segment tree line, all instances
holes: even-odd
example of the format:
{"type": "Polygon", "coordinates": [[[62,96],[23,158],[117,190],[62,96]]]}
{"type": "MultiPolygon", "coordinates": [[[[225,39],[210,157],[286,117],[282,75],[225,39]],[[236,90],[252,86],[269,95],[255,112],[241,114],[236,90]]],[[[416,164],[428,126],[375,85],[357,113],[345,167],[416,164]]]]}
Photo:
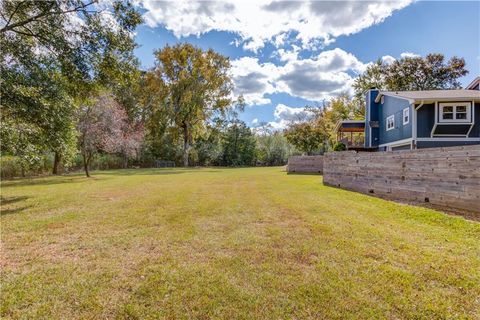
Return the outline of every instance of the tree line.
{"type": "Polygon", "coordinates": [[[52,174],[56,173],[75,164],[80,158],[87,177],[93,162],[105,155],[112,155],[120,159],[122,166],[150,166],[158,159],[172,160],[182,165],[227,165],[284,164],[288,156],[295,151],[281,134],[271,131],[257,134],[237,117],[244,107],[243,97],[233,98],[233,82],[229,75],[230,60],[212,50],[205,51],[186,43],[164,48],[155,52],[155,67],[143,72],[133,52],[137,45],[134,40],[135,29],[142,21],[141,15],[128,1],[118,0],[108,3],[81,0],[29,1],[5,0],[0,4],[1,79],[1,160],[12,157],[20,164],[22,174],[40,166],[44,158],[53,157],[52,174]]]}
{"type": "Polygon", "coordinates": [[[334,141],[333,130],[336,121],[363,117],[363,91],[373,86],[387,90],[454,88],[459,86],[458,78],[466,74],[464,59],[453,57],[446,64],[442,55],[406,58],[387,64],[380,61],[371,65],[355,80],[353,97],[343,94],[320,106],[306,107],[308,118],[301,122],[292,123],[283,133],[265,125],[252,130],[238,117],[245,107],[244,97],[233,97],[233,82],[230,76],[230,60],[213,50],[203,50],[187,43],[165,47],[155,52],[155,66],[144,72],[133,52],[137,45],[134,39],[135,28],[142,23],[141,14],[126,0],[107,2],[77,0],[23,1],[4,0],[0,5],[0,26],[1,108],[0,149],[2,161],[11,156],[19,163],[22,175],[38,167],[48,156],[53,158],[52,173],[57,174],[64,168],[75,166],[79,158],[87,177],[95,160],[107,155],[117,157],[122,167],[135,166],[151,166],[157,160],[171,160],[180,165],[214,165],[233,166],[256,165],[284,165],[289,155],[298,153],[315,154],[331,149],[334,141]]]}

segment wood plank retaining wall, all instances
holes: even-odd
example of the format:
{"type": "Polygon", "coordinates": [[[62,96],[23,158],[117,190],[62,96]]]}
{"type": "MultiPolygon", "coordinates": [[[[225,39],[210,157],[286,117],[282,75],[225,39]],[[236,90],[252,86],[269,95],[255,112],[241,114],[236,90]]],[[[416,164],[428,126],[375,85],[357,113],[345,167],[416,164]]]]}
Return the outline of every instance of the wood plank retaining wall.
{"type": "Polygon", "coordinates": [[[324,184],[369,194],[377,195],[396,200],[402,200],[426,203],[456,211],[467,211],[480,214],[480,145],[469,146],[422,149],[408,151],[378,152],[370,153],[350,151],[328,153],[324,155],[324,161],[323,180],[324,184]]]}
{"type": "Polygon", "coordinates": [[[323,173],[323,156],[318,155],[316,156],[293,156],[289,157],[287,167],[287,173],[323,173]]]}

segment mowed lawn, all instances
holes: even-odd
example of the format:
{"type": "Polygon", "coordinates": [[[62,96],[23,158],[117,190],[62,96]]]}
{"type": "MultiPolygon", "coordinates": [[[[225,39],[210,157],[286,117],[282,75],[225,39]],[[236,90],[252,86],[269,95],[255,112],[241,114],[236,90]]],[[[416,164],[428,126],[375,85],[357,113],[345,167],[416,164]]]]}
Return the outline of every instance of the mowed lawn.
{"type": "Polygon", "coordinates": [[[77,175],[2,182],[2,271],[1,318],[124,319],[409,319],[480,318],[480,224],[424,208],[404,205],[321,185],[321,175],[287,175],[281,167],[228,169],[213,168],[193,169],[152,169],[94,172],[91,180],[77,175]]]}

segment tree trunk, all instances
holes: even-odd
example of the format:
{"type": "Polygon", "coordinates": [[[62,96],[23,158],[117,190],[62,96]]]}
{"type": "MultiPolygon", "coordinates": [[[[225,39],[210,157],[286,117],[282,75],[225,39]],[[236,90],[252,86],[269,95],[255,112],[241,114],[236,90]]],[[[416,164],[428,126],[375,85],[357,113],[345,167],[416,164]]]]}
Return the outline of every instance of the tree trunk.
{"type": "Polygon", "coordinates": [[[53,175],[57,175],[59,172],[59,167],[61,160],[61,155],[57,152],[55,152],[53,168],[52,173],[53,175]]]}
{"type": "Polygon", "coordinates": [[[237,166],[239,163],[238,154],[239,156],[238,150],[237,152],[238,135],[238,128],[236,123],[235,126],[235,132],[234,149],[234,155],[232,155],[232,158],[236,159],[234,163],[232,163],[233,166],[237,166]]]}
{"type": "Polygon", "coordinates": [[[189,165],[189,155],[190,143],[188,126],[185,125],[183,129],[184,142],[183,151],[183,163],[184,167],[188,167],[189,165]]]}
{"type": "Polygon", "coordinates": [[[89,171],[89,167],[90,157],[84,153],[82,153],[83,160],[85,173],[87,177],[90,177],[89,171]]]}

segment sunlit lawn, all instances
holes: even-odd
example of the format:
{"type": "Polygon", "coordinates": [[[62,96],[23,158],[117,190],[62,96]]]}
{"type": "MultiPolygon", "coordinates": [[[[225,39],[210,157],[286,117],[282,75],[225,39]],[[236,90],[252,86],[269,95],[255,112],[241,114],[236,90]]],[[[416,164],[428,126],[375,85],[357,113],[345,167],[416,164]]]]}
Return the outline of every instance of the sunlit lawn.
{"type": "Polygon", "coordinates": [[[103,318],[174,319],[349,319],[386,318],[391,319],[480,318],[480,224],[427,209],[399,204],[364,195],[323,186],[319,175],[287,175],[282,168],[216,169],[154,169],[94,172],[91,180],[79,175],[10,181],[2,183],[2,319],[15,318],[99,319],[103,318]]]}

